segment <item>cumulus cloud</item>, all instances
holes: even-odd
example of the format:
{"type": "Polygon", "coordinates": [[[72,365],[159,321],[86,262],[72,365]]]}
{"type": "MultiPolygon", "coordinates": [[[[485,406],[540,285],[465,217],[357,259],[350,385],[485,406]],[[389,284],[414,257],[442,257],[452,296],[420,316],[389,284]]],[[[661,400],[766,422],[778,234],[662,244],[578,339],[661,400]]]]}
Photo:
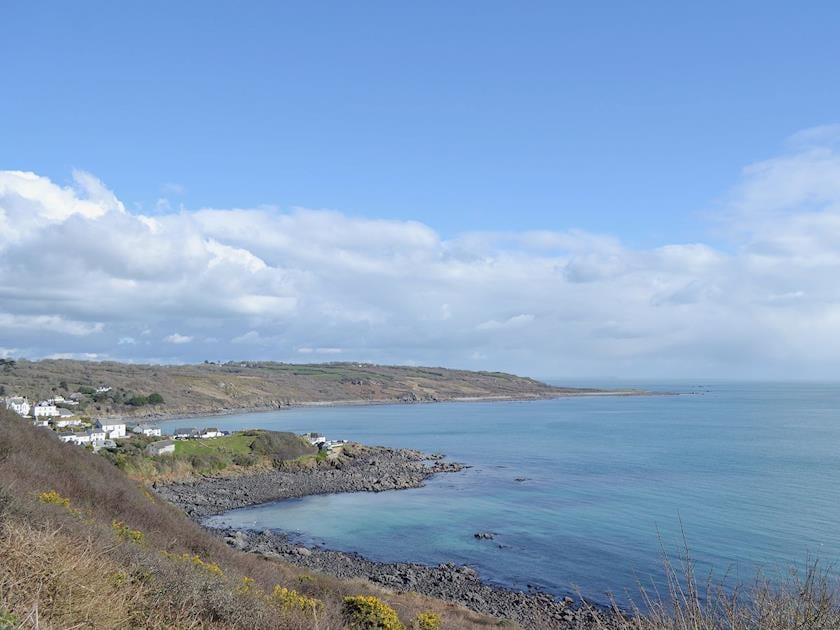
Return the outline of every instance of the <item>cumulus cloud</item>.
{"type": "Polygon", "coordinates": [[[415,221],[366,219],[326,210],[259,208],[203,208],[145,215],[131,211],[94,175],[76,171],[66,187],[29,171],[0,171],[0,347],[28,355],[106,356],[135,360],[198,361],[210,350],[215,358],[312,359],[339,355],[350,360],[480,366],[535,374],[831,376],[840,364],[840,177],[839,128],[829,126],[800,133],[790,139],[783,154],[746,167],[728,195],[722,212],[728,239],[723,245],[710,242],[666,243],[645,250],[626,246],[616,234],[593,234],[577,230],[510,233],[469,233],[445,240],[431,227],[415,221]]]}
{"type": "Polygon", "coordinates": [[[176,333],[174,333],[164,338],[167,343],[176,344],[185,344],[191,342],[194,338],[191,336],[187,336],[176,333]]]}

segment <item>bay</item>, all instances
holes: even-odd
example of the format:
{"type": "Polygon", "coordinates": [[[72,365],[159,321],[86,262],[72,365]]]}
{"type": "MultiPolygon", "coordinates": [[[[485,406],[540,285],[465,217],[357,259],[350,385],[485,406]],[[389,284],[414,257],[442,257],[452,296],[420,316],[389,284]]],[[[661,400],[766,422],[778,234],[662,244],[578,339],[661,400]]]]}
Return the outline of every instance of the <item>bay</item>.
{"type": "Polygon", "coordinates": [[[612,593],[622,603],[637,597],[639,584],[662,586],[662,552],[681,553],[684,533],[699,575],[748,580],[761,568],[772,577],[814,556],[829,564],[840,559],[837,525],[840,509],[840,385],[828,383],[632,383],[649,390],[681,394],[632,397],[586,397],[520,402],[493,402],[293,408],[275,411],[163,422],[164,431],[180,426],[217,426],[228,431],[249,428],[321,432],[332,438],[444,453],[473,467],[460,473],[436,476],[423,488],[395,492],[324,495],[241,509],[211,519],[211,523],[294,531],[302,541],[362,554],[379,561],[453,562],[473,565],[486,579],[515,589],[533,585],[559,595],[577,593],[604,604],[612,593]],[[495,541],[475,540],[476,531],[495,531],[495,541]]]}

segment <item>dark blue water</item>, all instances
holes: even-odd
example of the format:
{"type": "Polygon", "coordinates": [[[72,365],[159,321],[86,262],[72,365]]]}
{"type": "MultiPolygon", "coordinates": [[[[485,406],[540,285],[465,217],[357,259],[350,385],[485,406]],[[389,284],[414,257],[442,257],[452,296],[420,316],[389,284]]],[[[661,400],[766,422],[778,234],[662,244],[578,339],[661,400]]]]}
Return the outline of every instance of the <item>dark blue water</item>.
{"type": "Polygon", "coordinates": [[[609,592],[626,602],[626,593],[638,593],[638,583],[661,583],[661,551],[680,552],[683,528],[699,572],[750,579],[759,566],[771,573],[805,561],[809,554],[834,563],[840,556],[840,384],[734,384],[658,385],[659,390],[702,392],[698,395],[570,398],[547,401],[326,408],[308,408],[165,423],[168,428],[183,424],[216,425],[226,429],[261,427],[298,432],[316,430],[336,438],[441,452],[475,467],[464,472],[438,476],[422,489],[375,494],[365,493],[313,497],[240,510],[216,518],[219,522],[300,532],[303,539],[385,561],[454,562],[470,564],[492,581],[519,588],[534,584],[558,594],[575,591],[602,603],[609,592]],[[495,541],[477,541],[472,535],[481,529],[498,533],[495,541]]]}

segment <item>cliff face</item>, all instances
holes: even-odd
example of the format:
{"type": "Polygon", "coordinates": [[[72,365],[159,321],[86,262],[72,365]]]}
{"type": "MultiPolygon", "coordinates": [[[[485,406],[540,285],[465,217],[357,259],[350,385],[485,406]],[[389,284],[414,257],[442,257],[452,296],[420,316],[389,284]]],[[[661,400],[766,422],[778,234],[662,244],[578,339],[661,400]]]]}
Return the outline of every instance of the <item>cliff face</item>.
{"type": "Polygon", "coordinates": [[[417,402],[477,398],[535,398],[580,393],[593,390],[553,387],[535,380],[497,372],[477,372],[450,369],[341,363],[303,365],[262,362],[165,366],[60,360],[20,361],[5,364],[0,371],[0,382],[9,394],[22,394],[34,399],[50,398],[58,394],[66,396],[83,388],[109,387],[113,390],[106,395],[87,397],[88,413],[98,415],[114,412],[136,415],[212,413],[225,410],[279,407],[289,405],[361,401],[417,402]],[[131,406],[124,403],[133,395],[148,395],[154,392],[162,395],[164,405],[131,406]]]}

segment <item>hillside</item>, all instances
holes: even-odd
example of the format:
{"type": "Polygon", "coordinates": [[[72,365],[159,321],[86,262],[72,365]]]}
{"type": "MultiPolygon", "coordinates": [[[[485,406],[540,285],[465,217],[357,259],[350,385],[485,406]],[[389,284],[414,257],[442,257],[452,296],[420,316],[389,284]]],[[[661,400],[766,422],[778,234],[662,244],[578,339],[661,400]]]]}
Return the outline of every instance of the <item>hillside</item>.
{"type": "Polygon", "coordinates": [[[82,410],[91,415],[118,413],[140,416],[213,413],[226,410],[272,408],[300,404],[350,402],[414,402],[480,398],[537,398],[591,392],[596,390],[554,387],[532,379],[496,372],[477,372],[439,368],[388,366],[348,363],[312,364],[291,364],[264,362],[163,366],[65,360],[4,360],[0,366],[0,384],[7,395],[23,395],[36,400],[83,391],[82,410]],[[155,404],[147,398],[153,394],[159,395],[164,402],[155,404]],[[93,393],[96,387],[111,387],[109,392],[93,393]]]}
{"type": "Polygon", "coordinates": [[[457,606],[411,593],[391,592],[363,580],[341,580],[293,566],[281,560],[235,551],[129,478],[103,458],[77,446],[60,443],[52,431],[38,428],[0,409],[0,627],[65,628],[266,628],[335,630],[345,627],[351,608],[344,597],[373,596],[393,607],[406,627],[421,627],[416,620],[422,612],[440,616],[446,629],[475,629],[499,627],[501,623],[457,606]]]}

